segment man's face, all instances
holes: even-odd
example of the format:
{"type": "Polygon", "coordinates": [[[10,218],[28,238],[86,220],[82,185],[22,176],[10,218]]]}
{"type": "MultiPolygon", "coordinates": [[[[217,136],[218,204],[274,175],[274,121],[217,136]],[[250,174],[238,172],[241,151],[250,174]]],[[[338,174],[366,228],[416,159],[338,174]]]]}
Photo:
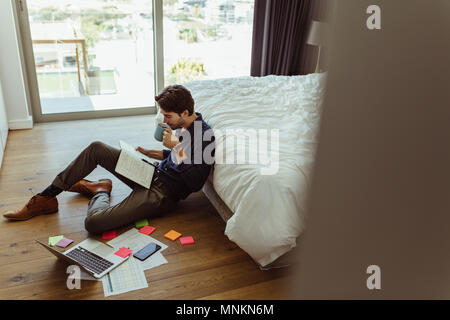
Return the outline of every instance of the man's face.
{"type": "Polygon", "coordinates": [[[181,115],[180,113],[180,115],[174,112],[168,112],[161,108],[160,109],[162,115],[163,113],[164,117],[164,123],[166,123],[170,126],[172,130],[175,130],[182,127],[185,123],[185,118],[188,113],[186,109],[181,115]]]}

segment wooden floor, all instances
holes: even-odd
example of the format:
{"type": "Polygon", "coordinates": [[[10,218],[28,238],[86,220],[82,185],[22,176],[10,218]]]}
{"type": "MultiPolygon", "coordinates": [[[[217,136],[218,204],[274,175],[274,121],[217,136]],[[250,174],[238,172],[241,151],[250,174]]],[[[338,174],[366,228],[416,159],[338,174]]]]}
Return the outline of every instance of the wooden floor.
{"type": "MultiPolygon", "coordinates": [[[[107,299],[286,299],[285,285],[291,278],[290,269],[276,269],[262,272],[248,255],[224,235],[225,224],[203,193],[197,192],[181,202],[177,210],[163,217],[152,220],[150,224],[158,229],[151,235],[170,246],[162,253],[169,263],[144,271],[150,287],[106,298],[107,299]],[[182,246],[177,242],[166,240],[163,236],[169,229],[174,229],[185,235],[192,235],[197,243],[190,246],[182,246]]],[[[38,124],[31,130],[10,131],[0,174],[0,212],[23,207],[30,197],[50,184],[56,174],[63,170],[75,156],[93,141],[98,140],[118,147],[119,138],[133,145],[140,145],[147,148],[161,149],[162,145],[153,139],[153,116],[132,117],[38,124]]],[[[101,282],[91,281],[82,281],[80,290],[69,290],[66,286],[66,266],[34,241],[48,241],[48,237],[61,234],[78,242],[88,237],[83,224],[89,199],[77,194],[65,192],[58,196],[60,213],[38,217],[22,222],[9,222],[1,216],[0,227],[0,299],[105,299],[101,282]]],[[[93,179],[108,177],[113,179],[112,204],[119,203],[131,190],[103,168],[98,167],[87,177],[93,179]]],[[[129,226],[120,231],[126,231],[133,226],[129,226]]]]}

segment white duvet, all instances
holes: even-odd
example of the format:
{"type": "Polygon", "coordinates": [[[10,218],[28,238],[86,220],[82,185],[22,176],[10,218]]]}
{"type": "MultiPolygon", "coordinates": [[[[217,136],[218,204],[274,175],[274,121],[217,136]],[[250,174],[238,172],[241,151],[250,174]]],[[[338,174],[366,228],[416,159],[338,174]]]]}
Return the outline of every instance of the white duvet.
{"type": "Polygon", "coordinates": [[[205,120],[214,130],[216,137],[216,156],[218,160],[213,170],[213,184],[217,193],[235,214],[227,222],[225,234],[262,266],[266,266],[296,246],[296,240],[305,228],[305,197],[310,181],[316,143],[316,137],[325,82],[325,74],[312,74],[303,76],[289,76],[243,77],[191,82],[185,84],[194,97],[196,111],[202,113],[205,120]],[[249,152],[252,148],[253,156],[258,155],[256,163],[254,157],[252,163],[248,153],[236,165],[237,157],[233,163],[229,160],[240,151],[249,152]],[[242,129],[246,133],[256,132],[257,143],[250,143],[250,139],[236,139],[245,136],[238,132],[230,132],[230,129],[242,129]]]}

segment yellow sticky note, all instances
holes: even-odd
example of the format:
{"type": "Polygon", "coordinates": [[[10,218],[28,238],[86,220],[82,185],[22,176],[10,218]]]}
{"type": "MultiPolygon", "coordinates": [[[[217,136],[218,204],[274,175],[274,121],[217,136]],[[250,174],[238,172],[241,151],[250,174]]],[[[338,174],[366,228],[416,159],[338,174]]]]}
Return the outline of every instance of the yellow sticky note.
{"type": "Polygon", "coordinates": [[[179,238],[182,234],[179,233],[173,230],[170,231],[163,236],[170,240],[174,241],[179,238]]]}
{"type": "Polygon", "coordinates": [[[48,244],[51,246],[53,246],[62,239],[65,237],[62,235],[57,236],[49,237],[48,244]]]}

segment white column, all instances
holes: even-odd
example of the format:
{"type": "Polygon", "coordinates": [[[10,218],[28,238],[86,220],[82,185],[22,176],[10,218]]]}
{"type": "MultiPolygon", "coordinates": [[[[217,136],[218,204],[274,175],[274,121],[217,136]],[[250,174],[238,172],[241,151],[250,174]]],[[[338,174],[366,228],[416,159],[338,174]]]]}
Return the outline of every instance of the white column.
{"type": "Polygon", "coordinates": [[[3,95],[8,121],[8,125],[10,130],[19,129],[28,129],[33,127],[33,120],[29,111],[27,97],[25,89],[25,82],[21,62],[21,56],[19,48],[18,36],[18,32],[14,18],[13,7],[14,0],[1,0],[0,6],[0,79],[3,89],[3,95]]]}

